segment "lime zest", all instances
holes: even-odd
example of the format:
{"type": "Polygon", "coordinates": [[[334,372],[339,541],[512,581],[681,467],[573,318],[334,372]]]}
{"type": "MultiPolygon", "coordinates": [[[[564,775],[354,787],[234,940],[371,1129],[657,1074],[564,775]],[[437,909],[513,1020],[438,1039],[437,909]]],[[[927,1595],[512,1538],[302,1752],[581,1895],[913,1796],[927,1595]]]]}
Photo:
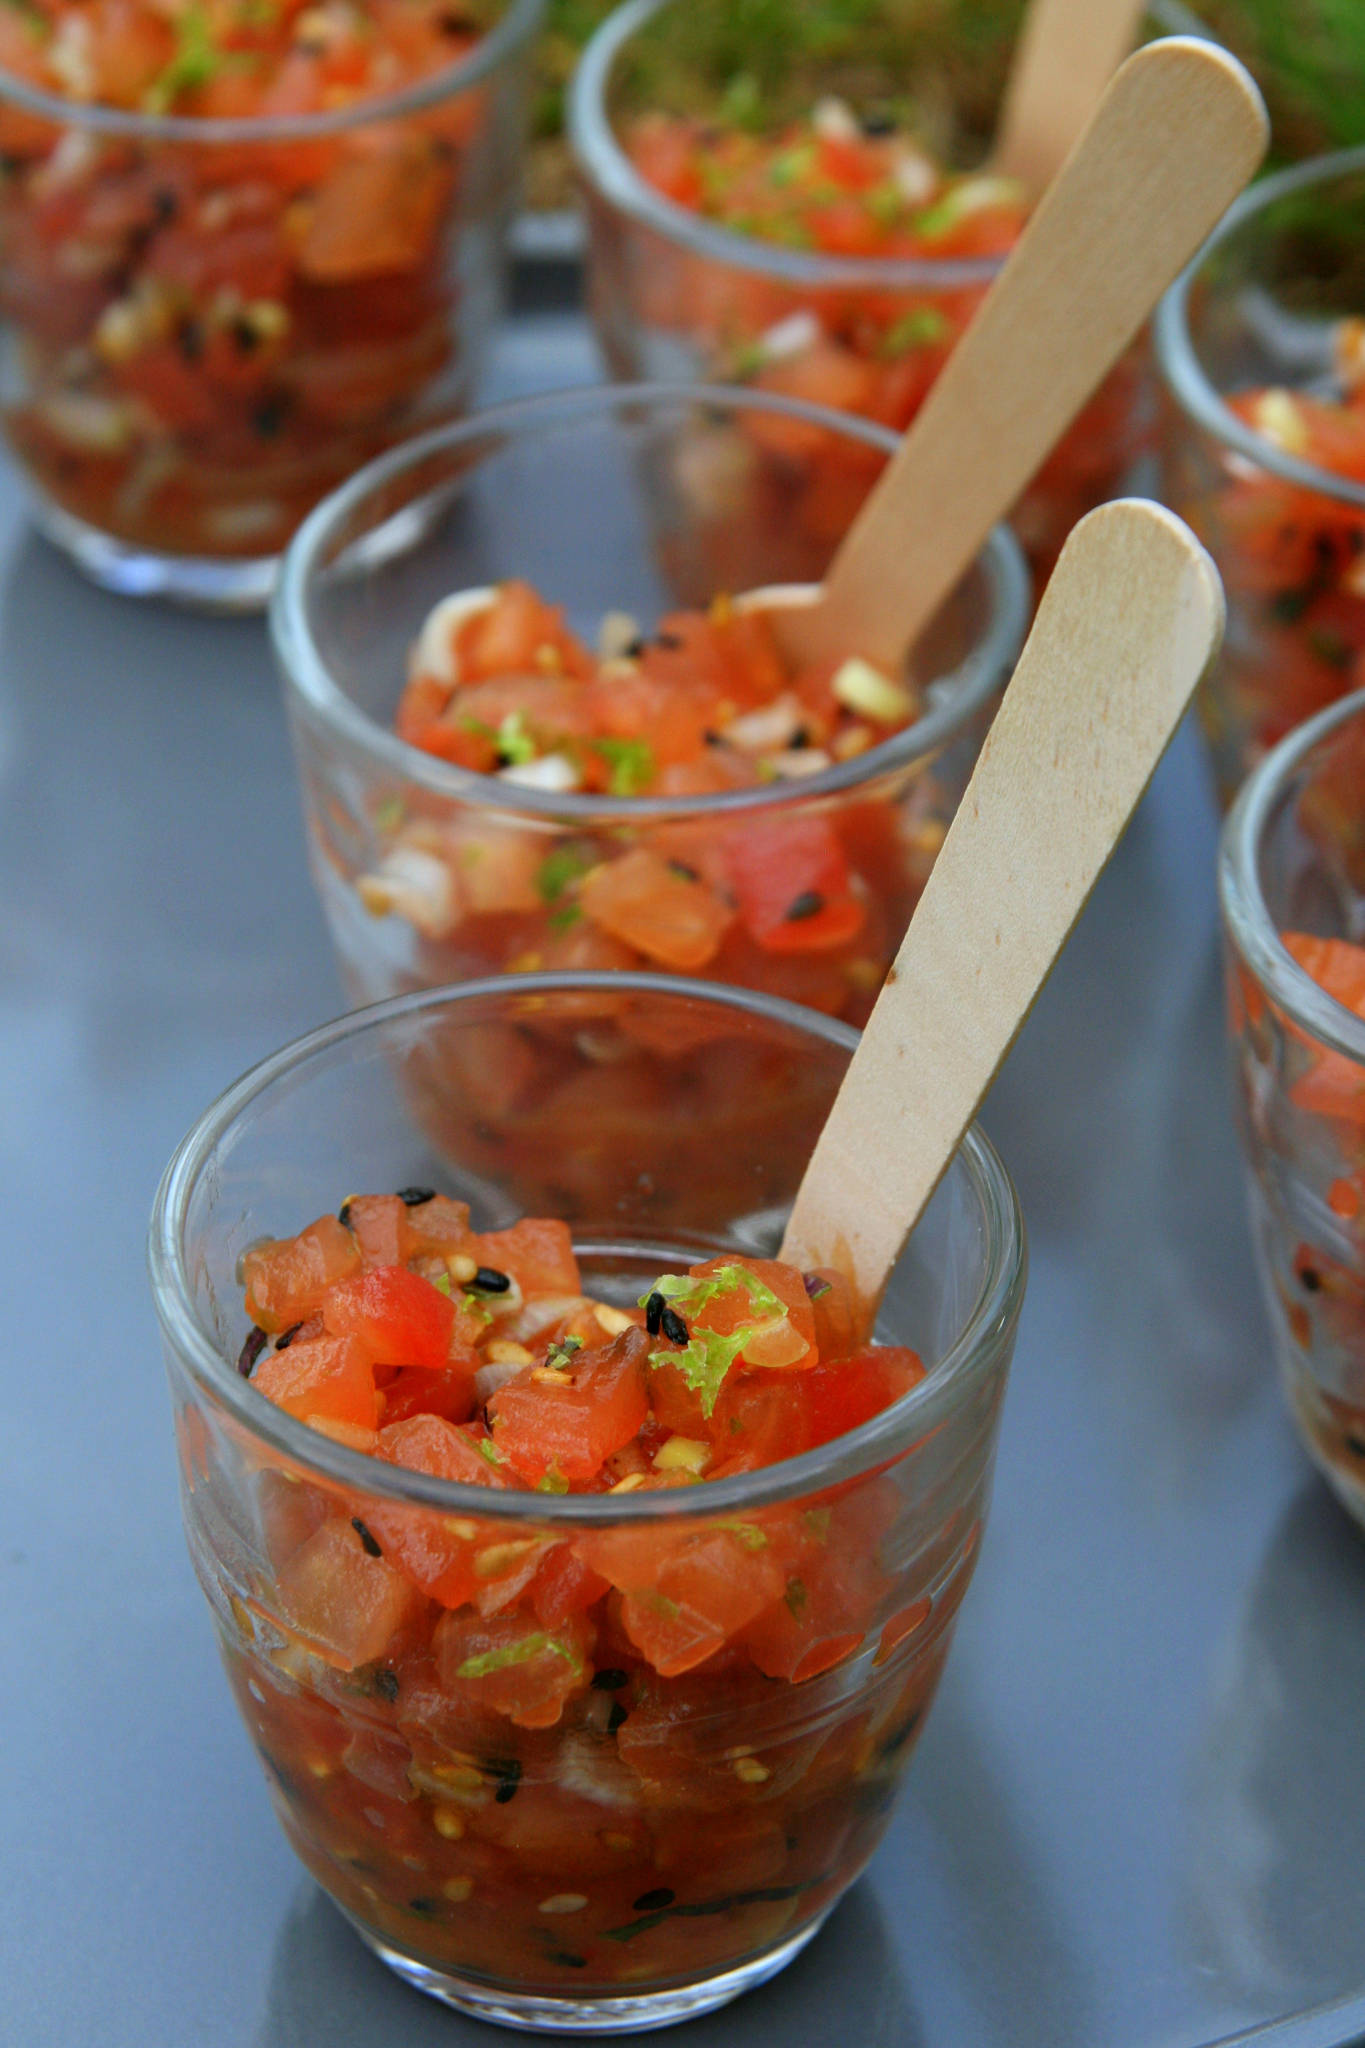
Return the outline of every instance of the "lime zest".
{"type": "Polygon", "coordinates": [[[554,1636],[544,1632],[534,1632],[518,1641],[468,1657],[457,1667],[456,1676],[461,1679],[478,1679],[527,1662],[545,1653],[553,1654],[576,1666],[578,1662],[572,1651],[554,1636]]]}
{"type": "Polygon", "coordinates": [[[553,1495],[563,1495],[568,1493],[570,1489],[568,1480],[555,1464],[551,1464],[536,1486],[538,1492],[553,1495]]]}
{"type": "Polygon", "coordinates": [[[591,745],[610,768],[609,793],[614,796],[629,797],[637,794],[654,779],[655,763],[653,751],[648,742],[642,739],[614,736],[601,736],[591,739],[591,745]]]}
{"type": "Polygon", "coordinates": [[[593,856],[571,846],[562,846],[550,853],[542,862],[536,876],[536,887],[543,901],[550,906],[556,904],[575,883],[583,878],[597,863],[593,856]]]}
{"type": "Polygon", "coordinates": [[[719,1394],[731,1367],[751,1334],[749,1328],[742,1328],[727,1337],[705,1329],[694,1331],[685,1350],[651,1352],[648,1363],[655,1367],[672,1365],[680,1371],[687,1385],[699,1395],[703,1414],[708,1418],[712,1415],[719,1394]]]}
{"type": "Polygon", "coordinates": [[[538,757],[539,749],[531,734],[521,710],[508,711],[496,730],[495,743],[500,757],[506,766],[524,766],[538,757]]]}
{"type": "Polygon", "coordinates": [[[200,90],[211,82],[221,67],[224,56],[214,41],[209,16],[198,0],[193,1],[174,17],[177,46],[174,54],[144,95],[144,106],[152,114],[165,114],[183,96],[200,90]]]}
{"type": "Polygon", "coordinates": [[[925,306],[912,309],[896,320],[883,336],[878,348],[878,354],[885,359],[897,358],[918,347],[929,346],[942,341],[949,332],[949,323],[940,310],[925,306]]]}

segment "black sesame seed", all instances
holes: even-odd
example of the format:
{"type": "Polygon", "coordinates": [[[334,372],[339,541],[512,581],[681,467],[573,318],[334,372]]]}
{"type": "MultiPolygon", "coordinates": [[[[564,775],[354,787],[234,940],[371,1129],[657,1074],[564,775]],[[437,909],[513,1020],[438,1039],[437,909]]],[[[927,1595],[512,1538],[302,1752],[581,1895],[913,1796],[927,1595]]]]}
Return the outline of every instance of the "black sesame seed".
{"type": "Polygon", "coordinates": [[[646,1303],[646,1323],[647,1335],[658,1336],[660,1332],[663,1313],[666,1305],[664,1296],[655,1290],[649,1296],[646,1303]]]}
{"type": "Polygon", "coordinates": [[[274,394],[264,399],[254,410],[252,418],[256,430],[264,439],[276,439],[284,427],[288,410],[288,400],[281,394],[274,394]]]}
{"type": "Polygon", "coordinates": [[[613,1701],[610,1707],[607,1719],[606,1727],[609,1734],[615,1733],[628,1717],[626,1708],[618,1701],[613,1701]]]}
{"type": "Polygon", "coordinates": [[[604,1691],[617,1691],[629,1685],[629,1676],[626,1671],[614,1668],[605,1668],[596,1672],[591,1683],[592,1689],[604,1691]]]}
{"type": "Polygon", "coordinates": [[[825,900],[821,893],[815,890],[806,890],[797,896],[788,907],[785,916],[786,921],[792,922],[807,920],[819,914],[825,906],[825,900]]]}
{"type": "Polygon", "coordinates": [[[793,750],[803,750],[809,748],[811,744],[811,736],[808,728],[802,726],[797,729],[788,742],[789,748],[793,750]]]}
{"type": "Polygon", "coordinates": [[[683,647],[684,642],[681,636],[666,630],[657,633],[655,637],[656,644],[663,649],[676,650],[683,647]]]}
{"type": "Polygon", "coordinates": [[[1347,1448],[1357,1457],[1365,1457],[1365,1439],[1354,1433],[1347,1433],[1344,1439],[1347,1448]]]}
{"type": "Polygon", "coordinates": [[[352,1517],[351,1525],[358,1535],[366,1554],[374,1558],[381,1558],[383,1553],[380,1545],[362,1519],[358,1517],[352,1517]]]}
{"type": "Polygon", "coordinates": [[[176,345],[184,360],[192,364],[202,360],[205,348],[205,341],[202,327],[191,318],[182,321],[176,331],[176,345]]]}
{"type": "Polygon", "coordinates": [[[662,1332],[672,1343],[682,1346],[689,1344],[689,1333],[685,1321],[673,1308],[665,1306],[661,1312],[660,1321],[662,1332]]]}
{"type": "Polygon", "coordinates": [[[377,1672],[375,1678],[375,1691],[390,1704],[396,1701],[400,1688],[397,1674],[390,1668],[384,1667],[377,1672]]]}
{"type": "Polygon", "coordinates": [[[1301,1285],[1307,1292],[1314,1293],[1320,1291],[1323,1283],[1321,1277],[1314,1268],[1306,1266],[1300,1269],[1299,1277],[1301,1285]]]}
{"type": "Polygon", "coordinates": [[[500,1781],[495,1792],[495,1802],[501,1804],[510,1802],[518,1791],[522,1775],[522,1764],[518,1758],[495,1758],[487,1760],[485,1768],[500,1781]]]}
{"type": "Polygon", "coordinates": [[[338,1212],[338,1221],[346,1228],[351,1228],[351,1203],[349,1200],[343,1204],[338,1212]]]}
{"type": "Polygon", "coordinates": [[[644,1912],[666,1909],[675,1903],[676,1893],[671,1889],[664,1886],[644,1892],[633,1901],[633,1910],[644,1912]]]}
{"type": "Polygon", "coordinates": [[[162,187],[157,189],[153,196],[153,204],[156,221],[159,225],[164,225],[175,219],[180,210],[180,202],[177,194],[169,188],[162,187]]]}
{"type": "Polygon", "coordinates": [[[646,643],[642,637],[637,636],[629,642],[624,651],[626,659],[638,660],[644,652],[646,643]]]}
{"type": "Polygon", "coordinates": [[[420,1897],[409,1900],[409,1910],[415,1914],[432,1918],[439,1917],[441,1910],[441,1901],[420,1897]]]}
{"type": "Polygon", "coordinates": [[[261,336],[251,322],[240,315],[230,325],[230,332],[235,346],[242,355],[249,355],[255,352],[260,344],[261,336]]]}
{"type": "Polygon", "coordinates": [[[479,1266],[470,1284],[472,1288],[482,1292],[500,1294],[510,1290],[511,1283],[510,1276],[502,1271],[484,1266],[479,1266]]]}
{"type": "Polygon", "coordinates": [[[268,1340],[268,1333],[258,1327],[253,1328],[242,1345],[237,1362],[237,1369],[244,1378],[249,1378],[268,1340]]]}
{"type": "Polygon", "coordinates": [[[586,1958],[571,1952],[558,1950],[551,1952],[550,1961],[564,1967],[577,1969],[586,1967],[586,1958]]]}
{"type": "Polygon", "coordinates": [[[430,1188],[413,1186],[398,1190],[398,1198],[406,1207],[411,1208],[422,1206],[435,1199],[436,1190],[430,1188]]]}
{"type": "Polygon", "coordinates": [[[862,133],[869,138],[883,137],[894,133],[897,125],[894,114],[887,110],[871,110],[864,114],[861,121],[862,133]]]}
{"type": "Polygon", "coordinates": [[[723,743],[721,734],[711,729],[705,729],[703,733],[704,743],[709,746],[717,746],[723,743]]]}
{"type": "Polygon", "coordinates": [[[298,1322],[288,1328],[276,1339],[275,1347],[276,1353],[288,1348],[298,1335],[303,1326],[302,1322],[298,1322]]]}

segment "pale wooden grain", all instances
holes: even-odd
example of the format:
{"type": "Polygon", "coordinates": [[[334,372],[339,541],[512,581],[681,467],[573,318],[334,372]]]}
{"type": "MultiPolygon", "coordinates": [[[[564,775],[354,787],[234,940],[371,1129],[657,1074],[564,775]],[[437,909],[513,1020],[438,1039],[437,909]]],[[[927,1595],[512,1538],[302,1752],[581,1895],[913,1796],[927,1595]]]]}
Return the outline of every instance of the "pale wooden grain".
{"type": "Polygon", "coordinates": [[[773,612],[773,625],[791,656],[804,660],[838,659],[857,652],[892,671],[977,554],[992,526],[1003,516],[1261,161],[1268,136],[1264,105],[1250,75],[1226,52],[1194,39],[1172,38],[1146,46],[1120,67],[1081,143],[1051,188],[837,552],[816,605],[773,612]]]}
{"type": "MultiPolygon", "coordinates": [[[[1030,1009],[1221,639],[1224,611],[1218,572],[1176,515],[1141,500],[1100,507],[1073,530],[964,798],[812,1157],[788,1224],[781,1256],[802,1267],[836,1263],[852,1277],[865,1304],[876,1304],[891,1269],[1030,1009]]],[[[1058,1112],[1056,1104],[1040,1098],[1034,1108],[1040,1124],[1058,1112]]]]}
{"type": "Polygon", "coordinates": [[[1135,43],[1148,0],[1032,0],[1022,24],[1006,86],[991,165],[992,172],[1018,179],[1033,196],[1045,192],[1086,128],[1108,84],[1135,43]]]}

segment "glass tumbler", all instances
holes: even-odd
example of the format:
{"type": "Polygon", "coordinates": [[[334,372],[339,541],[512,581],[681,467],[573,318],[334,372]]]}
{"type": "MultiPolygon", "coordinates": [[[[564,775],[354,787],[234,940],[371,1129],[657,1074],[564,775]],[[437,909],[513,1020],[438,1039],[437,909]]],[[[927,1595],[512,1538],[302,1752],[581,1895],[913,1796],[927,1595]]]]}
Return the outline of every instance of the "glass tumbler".
{"type": "Polygon", "coordinates": [[[846,502],[877,477],[895,441],[871,424],[763,394],[735,390],[626,386],[571,391],[490,411],[386,455],[312,515],[288,553],[272,615],[304,792],[313,867],[350,995],[360,1001],[497,971],[628,968],[686,972],[760,988],[857,1023],[866,1017],[953,815],[1026,626],[1027,576],[1013,537],[999,528],[910,657],[921,711],[910,727],[816,773],[698,797],[559,794],[462,768],[399,740],[392,727],[410,652],[431,609],[449,594],[523,577],[557,605],[589,646],[607,612],[626,612],[642,634],[676,606],[707,606],[715,595],[820,578],[842,530],[828,515],[830,491],[846,502]],[[795,900],[813,887],[843,907],[837,926],[814,919],[774,927],[768,897],[795,900]],[[630,860],[629,911],[603,903],[604,864],[630,860]],[[671,920],[650,915],[655,883],[679,898],[686,914],[671,920]]]}
{"type": "Polygon", "coordinates": [[[1162,302],[1155,328],[1158,362],[1169,400],[1164,437],[1165,498],[1196,530],[1216,561],[1228,597],[1228,625],[1223,654],[1201,686],[1198,705],[1221,801],[1229,803],[1246,775],[1288,731],[1365,680],[1365,412],[1339,404],[1365,306],[1365,149],[1313,160],[1257,184],[1234,205],[1204,251],[1162,302]],[[1324,399],[1330,409],[1314,418],[1299,408],[1324,399]]]}
{"type": "Polygon", "coordinates": [[[469,1201],[480,1229],[539,1212],[568,1220],[590,1293],[628,1305],[664,1270],[717,1252],[768,1253],[855,1040],[849,1028],[766,997],[670,978],[618,975],[480,982],[397,1000],[338,1020],[257,1067],[210,1108],[176,1153],[156,1199],[149,1253],[175,1408],[186,1533],[232,1685],[289,1842],[364,1939],[404,1979],[451,2005],[516,2027],[633,2032],[698,2014],[765,1980],[802,1948],[874,1851],[931,1700],[977,1551],[1026,1265],[1011,1181],[984,1136],[970,1132],[891,1279],[876,1334],[919,1351],[927,1375],[894,1405],[816,1451],[736,1477],[660,1491],[573,1495],[470,1487],[383,1462],[337,1443],[268,1403],[237,1370],[246,1331],[237,1262],[260,1237],[291,1234],[352,1192],[425,1184],[469,1201]],[[684,1580],[694,1643],[641,1651],[630,1602],[666,1603],[684,1580]],[[587,1567],[609,1586],[602,1597],[563,1616],[545,1606],[545,1583],[587,1567]],[[421,1593],[403,1566],[412,1556],[450,1558],[441,1604],[421,1593]]]}
{"type": "MultiPolygon", "coordinates": [[[[821,98],[843,90],[874,118],[899,119],[952,172],[979,168],[989,149],[1010,39],[1001,10],[906,6],[903,0],[870,0],[819,32],[741,39],[725,0],[628,0],[603,21],[580,62],[571,90],[568,127],[588,215],[588,301],[601,348],[614,374],[638,378],[735,379],[860,413],[900,432],[909,424],[1001,266],[999,254],[908,258],[859,254],[855,222],[829,226],[830,247],[775,241],[707,217],[656,190],[632,159],[632,129],[643,115],[705,115],[766,134],[808,117],[821,98]]],[[[1059,444],[1011,516],[1039,585],[1046,580],[1068,533],[1084,514],[1131,484],[1136,464],[1154,448],[1155,415],[1145,339],[1126,354],[1059,444]]],[[[835,192],[828,212],[858,207],[835,192]]]]}
{"type": "Polygon", "coordinates": [[[1355,1518],[1365,1523],[1365,693],[1358,693],[1321,713],[1280,743],[1249,778],[1224,827],[1219,884],[1227,942],[1230,1018],[1254,1237],[1289,1407],[1310,1453],[1355,1518]]]}
{"type": "Polygon", "coordinates": [[[386,96],[304,115],[223,118],[133,111],[55,95],[10,72],[0,72],[0,423],[30,489],[39,526],[98,582],[119,591],[232,609],[264,604],[280,551],[306,512],[346,475],[408,432],[463,412],[499,298],[505,233],[518,196],[528,53],[544,0],[496,0],[486,32],[470,42],[484,16],[452,8],[450,37],[466,53],[432,76],[386,96]]]}

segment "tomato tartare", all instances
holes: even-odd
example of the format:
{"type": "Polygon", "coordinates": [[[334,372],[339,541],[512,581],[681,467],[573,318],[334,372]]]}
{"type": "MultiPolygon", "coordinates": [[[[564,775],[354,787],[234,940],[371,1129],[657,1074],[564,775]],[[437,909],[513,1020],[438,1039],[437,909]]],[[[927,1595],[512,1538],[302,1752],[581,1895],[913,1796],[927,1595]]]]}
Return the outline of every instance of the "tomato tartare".
{"type": "Polygon", "coordinates": [[[644,1990],[725,1970],[814,1924],[870,1854],[939,1672],[976,1539],[953,1515],[910,1570],[893,1534],[905,1506],[894,1455],[877,1470],[797,1499],[707,1515],[711,1483],[757,1471],[865,1424],[925,1377],[914,1351],[864,1341],[844,1277],[729,1252],[654,1276],[611,1303],[586,1289],[567,1226],[544,1217],[476,1233],[465,1203],[415,1187],[352,1198],[293,1237],[256,1246],[241,1262],[249,1329],[238,1366],[265,1401],[388,1468],[464,1484],[468,1506],[458,1514],[320,1480],[257,1447],[252,1458],[268,1583],[244,1583],[223,1613],[229,1669],[295,1847],[358,1922],[433,1969],[549,1993],[644,1990]],[[665,1492],[674,1513],[555,1523],[542,1504],[569,1494],[632,1503],[665,1492]]]}
{"type": "Polygon", "coordinates": [[[395,729],[411,745],[546,805],[566,795],[599,799],[580,827],[476,803],[452,811],[414,787],[403,797],[385,797],[373,821],[381,857],[356,885],[369,912],[406,920],[421,941],[421,980],[457,979],[491,971],[630,967],[700,974],[786,995],[832,1014],[866,1016],[941,842],[956,790],[915,764],[878,770],[875,749],[926,710],[925,692],[857,657],[807,668],[789,664],[762,609],[721,596],[707,610],[672,613],[646,636],[627,615],[609,614],[592,652],[528,584],[511,582],[447,599],[431,613],[414,649],[395,729]],[[817,777],[867,756],[866,782],[820,797],[817,777]],[[763,793],[775,802],[670,812],[672,801],[763,793]],[[613,817],[613,798],[656,799],[659,818],[613,817]]]}
{"type": "Polygon", "coordinates": [[[417,423],[454,412],[466,374],[454,245],[472,154],[483,149],[497,99],[487,81],[384,116],[393,95],[456,71],[483,35],[479,13],[441,0],[324,0],[29,0],[0,8],[0,73],[63,99],[70,120],[47,119],[0,92],[0,297],[17,371],[3,417],[10,440],[48,498],[90,528],[163,556],[266,557],[278,551],[307,509],[344,476],[417,423]],[[223,122],[275,122],[263,139],[236,138],[223,122]],[[82,110],[146,117],[113,131],[82,110]],[[154,125],[165,115],[183,119],[174,132],[154,125]]]}
{"type": "MultiPolygon", "coordinates": [[[[991,262],[1007,256],[1026,224],[1030,204],[1022,186],[988,171],[950,172],[906,127],[878,109],[860,119],[846,102],[829,97],[802,119],[769,133],[759,123],[650,112],[624,126],[621,147],[650,190],[734,236],[849,264],[850,280],[794,281],[764,267],[668,241],[656,227],[630,223],[589,186],[596,277],[595,308],[607,353],[637,373],[651,368],[653,335],[688,336],[703,373],[870,417],[899,432],[911,422],[989,285],[991,262]],[[923,265],[919,282],[888,275],[884,284],[853,267],[878,263],[923,265]]],[[[1075,520],[1112,493],[1149,440],[1144,358],[1135,350],[1119,365],[1056,449],[1013,516],[1036,571],[1046,576],[1075,520]]]]}
{"type": "MultiPolygon", "coordinates": [[[[1176,489],[1219,566],[1235,618],[1218,669],[1201,694],[1201,710],[1225,795],[1230,797],[1259,758],[1296,725],[1365,681],[1365,508],[1274,473],[1235,450],[1228,450],[1211,476],[1190,486],[1179,476],[1176,489]]],[[[1335,339],[1336,388],[1313,393],[1276,386],[1241,391],[1225,401],[1235,418],[1273,452],[1359,487],[1365,485],[1365,320],[1339,322],[1335,339]]]]}

